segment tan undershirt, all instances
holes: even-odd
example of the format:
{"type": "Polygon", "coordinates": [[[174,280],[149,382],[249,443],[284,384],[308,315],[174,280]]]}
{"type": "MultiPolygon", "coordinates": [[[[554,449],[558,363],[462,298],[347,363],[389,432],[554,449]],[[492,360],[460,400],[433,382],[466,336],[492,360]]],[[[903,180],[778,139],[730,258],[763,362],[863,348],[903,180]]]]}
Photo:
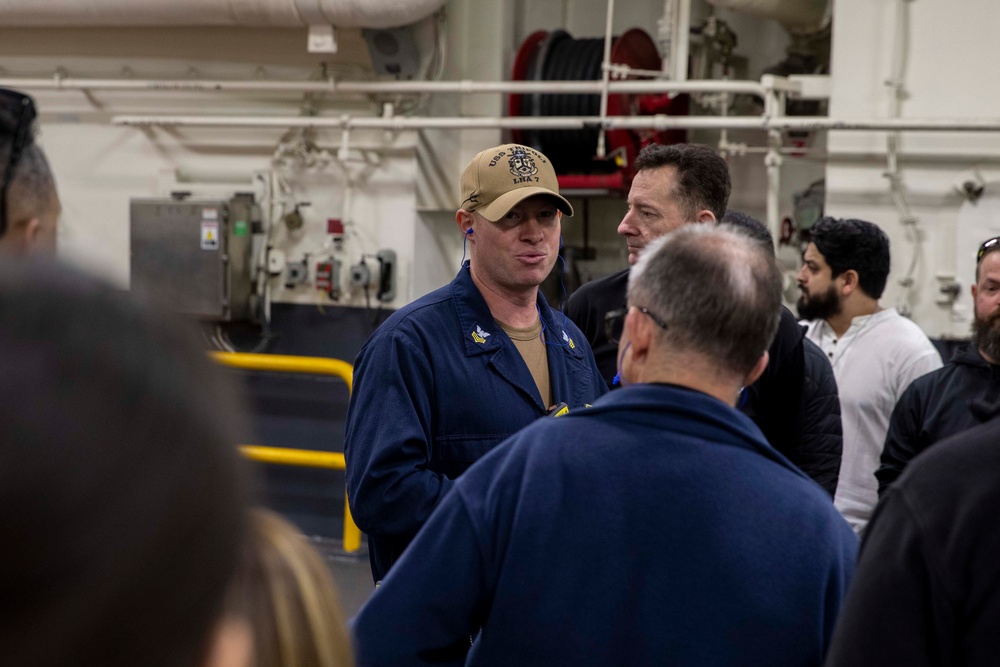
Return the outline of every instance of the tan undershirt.
{"type": "Polygon", "coordinates": [[[530,328],[514,328],[502,322],[497,322],[512,341],[524,360],[535,382],[544,406],[548,408],[551,404],[551,390],[546,348],[541,336],[542,324],[540,319],[530,328]]]}

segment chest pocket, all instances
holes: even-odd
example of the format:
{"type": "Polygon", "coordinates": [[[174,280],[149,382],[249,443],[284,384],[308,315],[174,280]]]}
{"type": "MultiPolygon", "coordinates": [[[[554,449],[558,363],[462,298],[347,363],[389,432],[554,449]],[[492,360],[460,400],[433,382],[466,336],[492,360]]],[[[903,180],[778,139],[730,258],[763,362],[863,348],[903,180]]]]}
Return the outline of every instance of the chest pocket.
{"type": "Polygon", "coordinates": [[[511,434],[503,434],[477,435],[455,435],[439,436],[434,439],[433,446],[430,454],[429,469],[453,479],[460,475],[476,461],[487,453],[511,434]]]}

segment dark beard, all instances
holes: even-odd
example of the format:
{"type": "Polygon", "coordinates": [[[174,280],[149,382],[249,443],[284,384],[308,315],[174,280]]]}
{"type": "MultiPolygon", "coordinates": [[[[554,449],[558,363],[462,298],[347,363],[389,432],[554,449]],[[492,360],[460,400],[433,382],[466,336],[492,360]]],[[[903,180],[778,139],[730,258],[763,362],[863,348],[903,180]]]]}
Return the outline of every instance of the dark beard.
{"type": "Polygon", "coordinates": [[[805,294],[801,295],[796,304],[797,311],[800,319],[809,320],[827,319],[840,313],[842,306],[835,287],[831,284],[825,292],[809,297],[807,302],[805,294]]]}
{"type": "Polygon", "coordinates": [[[984,318],[975,317],[973,324],[973,343],[979,351],[995,361],[1000,360],[1000,310],[996,310],[984,318]]]}

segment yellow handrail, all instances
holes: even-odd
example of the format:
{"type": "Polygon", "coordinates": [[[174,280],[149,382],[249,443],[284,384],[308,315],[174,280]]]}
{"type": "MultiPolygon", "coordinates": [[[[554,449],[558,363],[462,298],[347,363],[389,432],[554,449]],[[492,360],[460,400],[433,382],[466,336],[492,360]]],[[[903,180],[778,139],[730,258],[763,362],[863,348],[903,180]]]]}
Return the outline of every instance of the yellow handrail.
{"type": "Polygon", "coordinates": [[[341,378],[346,384],[349,392],[352,392],[353,368],[352,364],[341,360],[319,357],[312,357],[247,353],[212,352],[211,356],[217,361],[227,366],[249,370],[298,373],[335,376],[341,378]]]}
{"type": "MultiPolygon", "coordinates": [[[[325,358],[245,353],[211,352],[211,356],[219,363],[230,367],[250,370],[330,375],[342,378],[351,392],[352,388],[353,365],[343,361],[325,358]]],[[[265,463],[345,470],[345,461],[343,453],[248,445],[242,445],[241,452],[249,459],[265,463]]],[[[345,492],[343,547],[347,553],[360,550],[361,532],[353,520],[345,492]]]]}

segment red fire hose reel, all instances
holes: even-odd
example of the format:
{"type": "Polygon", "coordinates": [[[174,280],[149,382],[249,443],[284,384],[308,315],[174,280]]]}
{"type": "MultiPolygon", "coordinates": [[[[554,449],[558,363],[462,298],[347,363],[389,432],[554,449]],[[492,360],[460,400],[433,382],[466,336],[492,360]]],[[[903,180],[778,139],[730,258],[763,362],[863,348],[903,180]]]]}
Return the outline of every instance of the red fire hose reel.
{"type": "MultiPolygon", "coordinates": [[[[633,163],[640,149],[650,143],[668,144],[686,141],[685,130],[609,130],[606,134],[606,158],[596,158],[599,128],[591,127],[580,130],[514,130],[511,140],[538,148],[551,159],[559,177],[560,189],[594,189],[627,192],[634,174],[633,163]]],[[[601,80],[604,38],[575,39],[564,30],[536,31],[527,38],[516,53],[511,80],[528,81],[559,81],[601,80]]],[[[600,95],[596,94],[511,94],[507,113],[511,116],[600,116],[600,95]]],[[[688,111],[688,95],[646,94],[610,94],[606,113],[610,116],[665,115],[686,115],[688,111]]],[[[610,59],[613,64],[625,65],[634,70],[659,71],[662,63],[654,41],[642,29],[631,29],[613,40],[610,59]]],[[[652,78],[648,75],[629,74],[628,79],[652,78]]]]}

